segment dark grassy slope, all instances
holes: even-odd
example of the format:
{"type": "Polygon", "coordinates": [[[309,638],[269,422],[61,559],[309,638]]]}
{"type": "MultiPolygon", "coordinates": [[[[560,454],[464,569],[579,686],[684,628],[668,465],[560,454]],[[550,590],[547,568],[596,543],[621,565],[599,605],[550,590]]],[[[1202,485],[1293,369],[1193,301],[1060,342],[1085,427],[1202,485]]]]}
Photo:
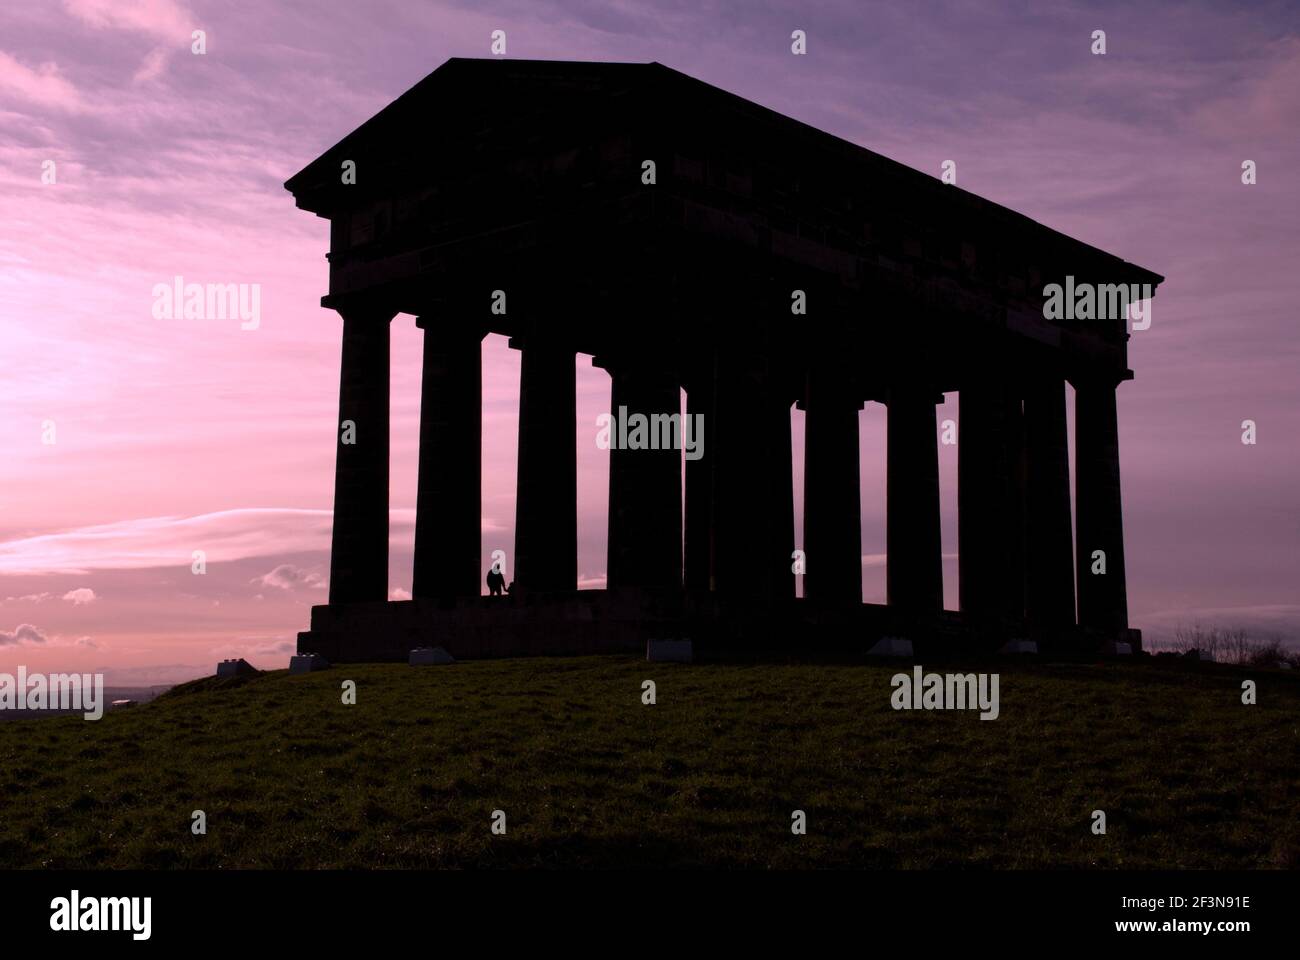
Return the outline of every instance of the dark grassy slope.
{"type": "Polygon", "coordinates": [[[982,722],[976,712],[895,712],[889,707],[890,677],[907,666],[743,665],[666,666],[613,657],[463,663],[451,667],[347,666],[296,678],[279,671],[244,682],[198,680],[149,704],[92,722],[65,718],[0,724],[0,867],[316,867],[720,865],[754,867],[1294,867],[1297,863],[1297,747],[1300,681],[1286,672],[1161,663],[1051,665],[1000,661],[986,666],[1001,672],[1001,718],[982,722]],[[1241,678],[1259,682],[1259,706],[1240,705],[1241,678]],[[808,813],[808,836],[791,836],[790,815],[796,807],[808,813]],[[1108,836],[1091,835],[1090,812],[1107,811],[1108,836]],[[641,705],[641,681],[658,683],[658,705],[641,705]],[[492,810],[507,812],[507,836],[490,834],[492,810]],[[340,683],[357,681],[357,706],[340,703],[340,683]],[[208,835],[192,836],[190,814],[207,811],[208,835]]]}

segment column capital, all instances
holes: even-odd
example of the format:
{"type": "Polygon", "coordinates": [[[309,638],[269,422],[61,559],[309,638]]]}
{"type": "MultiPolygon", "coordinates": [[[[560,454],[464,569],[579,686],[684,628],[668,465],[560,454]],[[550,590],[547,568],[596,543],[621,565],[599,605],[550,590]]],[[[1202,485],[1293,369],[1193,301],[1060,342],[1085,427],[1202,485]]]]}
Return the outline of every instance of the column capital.
{"type": "Polygon", "coordinates": [[[1095,388],[1104,387],[1115,389],[1123,382],[1134,379],[1134,372],[1129,369],[1092,368],[1073,371],[1065,377],[1075,389],[1084,388],[1095,388]]]}
{"type": "Polygon", "coordinates": [[[458,336],[465,340],[476,339],[480,341],[485,338],[489,331],[486,325],[459,315],[441,317],[432,313],[422,313],[416,317],[415,324],[417,328],[427,331],[435,331],[445,336],[458,336]]]}
{"type": "Polygon", "coordinates": [[[562,339],[550,336],[531,338],[526,335],[511,335],[506,342],[509,349],[523,351],[528,349],[543,350],[549,353],[576,355],[578,351],[575,345],[562,339]]]}
{"type": "Polygon", "coordinates": [[[346,321],[391,321],[400,311],[391,304],[373,297],[350,295],[352,296],[326,296],[321,298],[321,305],[336,312],[346,321]]]}

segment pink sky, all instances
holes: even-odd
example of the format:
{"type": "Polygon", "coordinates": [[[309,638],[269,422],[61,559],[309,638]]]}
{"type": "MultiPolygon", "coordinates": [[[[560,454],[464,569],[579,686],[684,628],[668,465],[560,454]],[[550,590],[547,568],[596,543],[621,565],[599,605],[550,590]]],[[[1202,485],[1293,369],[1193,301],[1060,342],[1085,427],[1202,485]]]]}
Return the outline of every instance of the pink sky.
{"type": "MultiPolygon", "coordinates": [[[[504,29],[512,58],[659,61],[937,176],[944,159],[956,160],[960,186],[1167,276],[1155,303],[1153,325],[1130,342],[1135,379],[1119,392],[1131,620],[1155,638],[1192,619],[1300,638],[1300,362],[1296,334],[1300,295],[1295,132],[1300,126],[1300,14],[1284,5],[1147,4],[973,9],[964,4],[774,3],[745,8],[708,4],[318,2],[308,7],[251,0],[54,0],[0,10],[0,437],[0,668],[106,670],[110,682],[165,682],[208,673],[223,655],[282,667],[312,605],[326,597],[340,321],[317,304],[326,287],[326,223],[296,209],[281,182],[450,56],[487,56],[491,30],[504,29]],[[179,275],[192,282],[261,284],[261,326],[242,331],[237,320],[154,320],[152,288],[179,275]],[[808,31],[808,56],[789,54],[790,30],[808,31]],[[1107,30],[1108,54],[1088,53],[1092,30],[1107,30]],[[1240,422],[1257,421],[1258,444],[1240,444],[1240,422]],[[1258,163],[1258,185],[1240,184],[1244,159],[1258,163]],[[207,575],[190,573],[192,550],[207,551],[207,575]],[[192,30],[206,30],[207,54],[190,53],[192,30]],[[41,183],[44,161],[55,160],[57,183],[41,183]]],[[[494,337],[485,343],[484,551],[512,548],[518,357],[494,337]]],[[[408,316],[393,325],[393,590],[409,588],[419,390],[419,334],[408,316]]],[[[579,357],[580,565],[583,584],[599,585],[604,572],[606,455],[594,447],[594,417],[608,407],[608,378],[579,357]]],[[[865,599],[884,599],[884,410],[870,405],[862,416],[865,599]]],[[[947,605],[956,606],[955,448],[940,447],[947,605]]],[[[938,415],[957,417],[953,394],[938,415]]]]}

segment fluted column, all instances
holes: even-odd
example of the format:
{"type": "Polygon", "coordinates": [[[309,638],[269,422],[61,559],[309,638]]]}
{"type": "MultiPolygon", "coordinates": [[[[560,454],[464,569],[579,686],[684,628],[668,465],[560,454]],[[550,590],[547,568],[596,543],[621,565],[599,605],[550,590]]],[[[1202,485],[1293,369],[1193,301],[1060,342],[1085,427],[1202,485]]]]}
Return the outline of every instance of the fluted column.
{"type": "Polygon", "coordinates": [[[916,612],[937,613],[943,609],[943,593],[938,460],[934,391],[908,386],[891,388],[888,396],[887,451],[887,593],[889,605],[916,612]]]}
{"type": "Polygon", "coordinates": [[[1128,627],[1126,579],[1122,524],[1116,398],[1117,377],[1097,377],[1076,379],[1076,502],[1078,617],[1080,626],[1109,630],[1120,630],[1128,627]],[[1096,550],[1104,553],[1105,573],[1093,573],[1096,550]]]}
{"type": "Polygon", "coordinates": [[[1074,573],[1064,380],[1058,376],[1039,376],[1026,383],[1024,401],[1026,476],[1026,618],[1034,632],[1049,634],[1072,625],[1075,619],[1074,573]]]}
{"type": "Polygon", "coordinates": [[[861,604],[862,598],[861,510],[858,412],[864,404],[849,392],[840,388],[838,378],[816,369],[809,374],[805,407],[804,539],[807,567],[804,576],[804,596],[821,604],[861,604]]]}
{"type": "Polygon", "coordinates": [[[482,414],[481,342],[485,331],[456,317],[444,320],[422,318],[416,321],[424,332],[418,484],[412,595],[418,598],[477,596],[481,591],[481,450],[482,414]]]}
{"type": "Polygon", "coordinates": [[[610,367],[614,443],[610,447],[607,557],[607,582],[609,587],[680,587],[682,583],[682,450],[680,389],[672,376],[619,361],[610,367]],[[639,414],[646,419],[644,438],[637,450],[622,446],[622,441],[632,441],[634,426],[630,419],[639,414]]]}
{"type": "Polygon", "coordinates": [[[958,482],[959,540],[959,594],[962,613],[976,619],[1019,620],[1024,613],[1023,427],[1020,403],[1013,389],[995,380],[964,384],[959,392],[958,482]]]}
{"type": "Polygon", "coordinates": [[[329,594],[330,603],[385,601],[388,589],[390,323],[394,313],[369,307],[340,309],[343,319],[339,408],[329,594]]]}
{"type": "Polygon", "coordinates": [[[577,568],[577,536],[575,355],[572,349],[542,340],[522,342],[514,572],[514,583],[528,590],[576,590],[577,568]]]}

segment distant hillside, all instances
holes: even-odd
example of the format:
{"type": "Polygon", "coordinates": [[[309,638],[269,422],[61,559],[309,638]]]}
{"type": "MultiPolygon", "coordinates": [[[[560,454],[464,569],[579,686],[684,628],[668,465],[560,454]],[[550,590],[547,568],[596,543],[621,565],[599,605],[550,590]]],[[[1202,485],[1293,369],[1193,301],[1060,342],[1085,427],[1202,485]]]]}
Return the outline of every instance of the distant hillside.
{"type": "MultiPolygon", "coordinates": [[[[172,685],[159,685],[147,687],[104,687],[105,710],[112,709],[114,701],[133,700],[133,706],[149,702],[169,689],[172,685]]],[[[0,711],[0,722],[17,720],[50,718],[62,716],[82,716],[83,710],[27,710],[5,709],[0,711]]]]}
{"type": "Polygon", "coordinates": [[[0,867],[632,867],[636,866],[821,867],[1295,867],[1300,847],[1296,752],[1300,681],[1292,672],[1173,661],[1057,664],[1003,660],[959,668],[1000,672],[1000,718],[982,722],[976,712],[892,710],[890,677],[909,666],[784,664],[652,665],[630,657],[590,657],[463,663],[448,667],[348,666],[294,678],[284,673],[182,684],[152,702],[90,722],[67,717],[0,724],[0,867]],[[1258,681],[1258,706],[1240,704],[1242,679],[1258,681]],[[791,812],[806,813],[807,835],[791,835],[791,812]],[[340,703],[340,685],[355,680],[357,705],[340,703]],[[657,683],[657,705],[642,705],[642,681],[657,683]],[[206,813],[207,836],[191,834],[191,813],[206,813]],[[1093,836],[1091,813],[1106,811],[1107,834],[1093,836]],[[494,810],[505,811],[507,834],[489,831],[494,810]]]}

